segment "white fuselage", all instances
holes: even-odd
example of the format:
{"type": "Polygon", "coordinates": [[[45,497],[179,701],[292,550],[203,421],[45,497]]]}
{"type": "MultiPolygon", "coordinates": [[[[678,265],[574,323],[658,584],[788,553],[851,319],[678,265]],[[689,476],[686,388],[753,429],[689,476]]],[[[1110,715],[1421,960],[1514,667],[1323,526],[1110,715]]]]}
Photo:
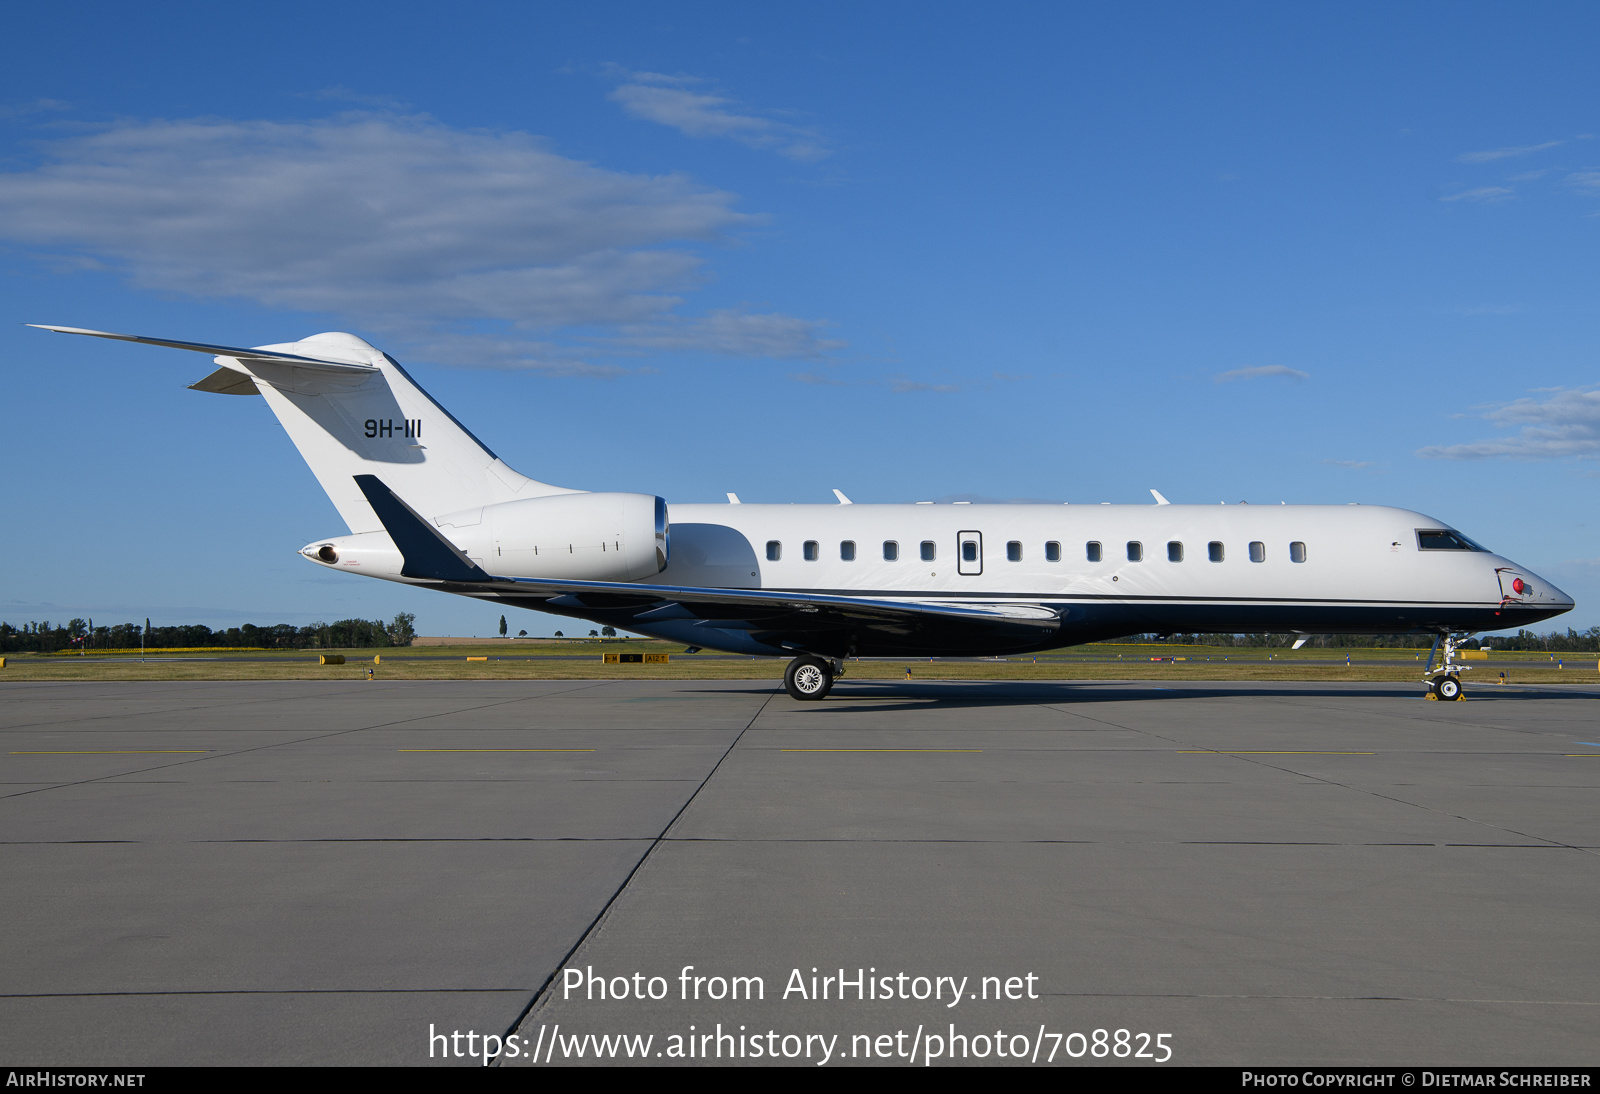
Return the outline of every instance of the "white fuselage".
{"type": "MultiPolygon", "coordinates": [[[[1495,570],[1515,564],[1486,552],[1419,550],[1416,530],[1450,527],[1422,514],[1390,507],[1289,505],[733,505],[673,504],[670,510],[672,553],[668,569],[649,581],[670,584],[797,589],[910,596],[1012,598],[1132,597],[1497,603],[1502,597],[1495,570]],[[960,559],[962,539],[981,541],[975,560],[960,559]],[[1252,542],[1264,546],[1260,563],[1249,557],[1252,542]],[[1141,544],[1141,559],[1129,560],[1128,543],[1141,544]],[[1304,544],[1303,561],[1293,561],[1290,546],[1304,544]],[[768,559],[767,543],[779,543],[779,559],[768,559]],[[1173,561],[1168,544],[1181,545],[1181,561],[1173,561]],[[885,559],[884,544],[896,544],[895,560],[885,559]],[[1221,559],[1211,560],[1211,543],[1222,544],[1221,559]],[[816,559],[806,558],[806,543],[816,543],[816,559]],[[845,543],[854,544],[854,559],[843,558],[845,543]],[[933,559],[923,559],[923,543],[932,544],[933,559]],[[1056,560],[1047,553],[1052,542],[1060,547],[1056,560]],[[1090,559],[1092,544],[1099,544],[1099,559],[1090,559]]],[[[1566,598],[1542,582],[1543,597],[1566,598]]]]}
{"type": "MultiPolygon", "coordinates": [[[[1284,631],[1377,633],[1416,630],[1483,630],[1517,626],[1571,609],[1572,601],[1556,587],[1505,558],[1481,549],[1423,549],[1419,531],[1448,530],[1448,525],[1420,513],[1382,506],[1255,505],[679,504],[670,506],[670,557],[665,570],[637,581],[644,585],[774,590],[926,603],[1035,605],[1061,615],[1062,629],[1043,645],[1065,645],[1128,632],[1284,631]]],[[[515,578],[558,577],[520,544],[438,521],[442,531],[490,574],[515,578]]],[[[723,632],[707,624],[621,617],[574,608],[569,613],[709,647],[754,650],[747,632],[723,632]]],[[[381,532],[334,541],[359,573],[401,580],[399,558],[381,532]],[[375,552],[358,556],[343,545],[368,540],[375,552]]],[[[600,560],[596,545],[580,543],[554,557],[562,566],[586,549],[600,560]]],[[[609,558],[625,558],[631,545],[623,539],[609,558]]],[[[937,647],[950,653],[963,649],[958,638],[937,647]]],[[[971,647],[974,653],[999,648],[984,641],[971,647]]]]}

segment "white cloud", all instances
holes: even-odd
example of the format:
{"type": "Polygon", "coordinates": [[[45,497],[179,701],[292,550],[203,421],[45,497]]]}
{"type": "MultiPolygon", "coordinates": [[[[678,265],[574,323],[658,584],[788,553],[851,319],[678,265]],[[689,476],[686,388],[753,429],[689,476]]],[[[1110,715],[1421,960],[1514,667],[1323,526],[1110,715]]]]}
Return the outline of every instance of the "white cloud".
{"type": "Polygon", "coordinates": [[[1600,194],[1600,170],[1589,170],[1573,172],[1567,175],[1563,181],[1575,189],[1592,194],[1600,194]]]}
{"type": "Polygon", "coordinates": [[[819,337],[826,323],[777,314],[754,314],[732,310],[715,310],[702,317],[681,320],[669,318],[647,326],[625,327],[619,335],[604,339],[602,344],[619,350],[700,351],[744,357],[763,357],[781,359],[815,359],[844,346],[845,342],[819,337]]]}
{"type": "Polygon", "coordinates": [[[1456,157],[1456,162],[1469,163],[1484,163],[1521,156],[1550,149],[1562,145],[1564,141],[1549,141],[1544,143],[1528,146],[1515,146],[1483,151],[1465,153],[1456,157]]]}
{"type": "Polygon", "coordinates": [[[1416,453],[1422,458],[1459,460],[1496,458],[1545,459],[1600,456],[1600,388],[1594,389],[1560,389],[1543,399],[1522,399],[1490,409],[1481,416],[1500,427],[1518,429],[1517,434],[1464,444],[1426,447],[1416,453]]]}
{"type": "Polygon", "coordinates": [[[1266,377],[1282,377],[1298,381],[1309,379],[1308,373],[1281,365],[1271,365],[1243,368],[1216,374],[1213,378],[1215,383],[1222,383],[1266,377]]]}
{"type": "Polygon", "coordinates": [[[456,367],[510,371],[534,371],[553,376],[579,376],[600,379],[613,379],[631,375],[655,373],[656,369],[649,366],[630,367],[588,360],[572,347],[541,340],[480,334],[439,331],[410,339],[408,345],[411,354],[422,360],[452,364],[456,367]]]}
{"type": "Polygon", "coordinates": [[[693,138],[728,138],[757,149],[772,150],[788,158],[804,162],[819,160],[831,154],[815,131],[739,109],[734,99],[692,86],[705,82],[695,77],[676,77],[653,73],[624,73],[626,81],[607,96],[632,116],[674,128],[693,138]]]}
{"type": "Polygon", "coordinates": [[[58,112],[70,109],[70,103],[60,100],[40,98],[25,103],[9,104],[0,104],[0,119],[8,119],[19,118],[43,112],[58,112]]]}
{"type": "Polygon", "coordinates": [[[752,355],[809,356],[838,344],[815,337],[816,321],[721,311],[703,319],[683,319],[674,311],[702,279],[704,261],[695,247],[726,242],[761,218],[735,210],[735,196],[676,175],[649,176],[614,172],[559,155],[528,133],[454,130],[428,118],[369,112],[295,123],[215,120],[133,122],[51,143],[40,167],[0,175],[0,238],[45,249],[57,264],[111,267],[138,288],[253,301],[270,307],[328,313],[421,347],[484,322],[504,330],[585,330],[582,352],[519,339],[454,340],[453,348],[487,362],[553,362],[550,367],[571,370],[606,347],[605,328],[623,328],[617,348],[649,348],[651,331],[672,348],[752,355]]]}
{"type": "Polygon", "coordinates": [[[1513,195],[1514,191],[1507,187],[1490,186],[1476,188],[1449,195],[1441,196],[1439,200],[1445,202],[1466,201],[1478,203],[1484,203],[1495,202],[1508,199],[1513,195]]]}
{"type": "Polygon", "coordinates": [[[933,392],[940,393],[953,393],[960,390],[959,385],[945,384],[938,385],[901,378],[896,378],[889,381],[890,391],[895,393],[933,392]]]}

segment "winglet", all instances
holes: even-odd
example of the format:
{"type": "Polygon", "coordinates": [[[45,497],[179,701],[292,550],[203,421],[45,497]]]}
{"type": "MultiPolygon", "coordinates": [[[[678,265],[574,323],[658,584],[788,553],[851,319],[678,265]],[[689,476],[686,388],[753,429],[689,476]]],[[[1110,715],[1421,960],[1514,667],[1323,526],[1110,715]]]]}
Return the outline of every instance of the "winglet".
{"type": "Polygon", "coordinates": [[[1153,488],[1149,490],[1153,496],[1157,505],[1167,505],[1171,504],[1164,496],[1154,489],[1153,488]]]}
{"type": "Polygon", "coordinates": [[[834,493],[840,505],[849,505],[854,503],[840,491],[835,487],[832,492],[834,493]]]}
{"type": "Polygon", "coordinates": [[[490,577],[433,526],[408,506],[374,475],[355,475],[354,479],[403,557],[402,576],[415,578],[459,582],[490,581],[490,577]]]}

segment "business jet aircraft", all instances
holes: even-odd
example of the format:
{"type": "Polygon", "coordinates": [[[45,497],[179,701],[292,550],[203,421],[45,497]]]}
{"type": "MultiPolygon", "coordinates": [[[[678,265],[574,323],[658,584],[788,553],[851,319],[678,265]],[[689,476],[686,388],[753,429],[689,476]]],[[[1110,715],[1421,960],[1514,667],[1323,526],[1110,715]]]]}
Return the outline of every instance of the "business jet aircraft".
{"type": "Polygon", "coordinates": [[[1446,644],[1442,667],[1431,676],[1436,697],[1458,699],[1462,688],[1453,656],[1456,634],[1529,625],[1572,609],[1573,601],[1550,583],[1432,518],[1403,509],[1362,506],[1171,505],[1155,491],[1155,505],[852,504],[843,494],[827,505],[680,504],[647,494],[587,492],[540,483],[512,470],[418,386],[396,361],[355,336],[335,332],[253,350],[45,325],[50,330],[205,352],[221,367],[190,387],[210,393],[264,396],[351,531],[305,545],[300,554],[323,567],[594,621],[685,644],[745,654],[791,656],[784,683],[795,699],[822,699],[850,656],[950,656],[1038,651],[1144,632],[1436,633],[1446,644]]]}

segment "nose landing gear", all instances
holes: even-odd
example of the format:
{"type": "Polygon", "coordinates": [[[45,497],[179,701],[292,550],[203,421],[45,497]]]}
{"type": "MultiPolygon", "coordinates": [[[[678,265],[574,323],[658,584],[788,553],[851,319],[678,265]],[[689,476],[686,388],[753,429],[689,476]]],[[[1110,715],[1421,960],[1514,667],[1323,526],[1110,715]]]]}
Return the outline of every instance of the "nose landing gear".
{"type": "Polygon", "coordinates": [[[813,655],[802,655],[792,660],[786,668],[784,681],[786,690],[791,697],[797,700],[810,701],[821,700],[828,694],[836,677],[843,675],[843,667],[841,663],[827,660],[813,655]]]}
{"type": "Polygon", "coordinates": [[[1459,673],[1470,670],[1472,666],[1455,664],[1454,660],[1457,640],[1455,635],[1441,634],[1436,641],[1425,672],[1430,688],[1425,697],[1430,700],[1453,701],[1460,700],[1465,696],[1459,673]],[[1443,660],[1437,671],[1433,667],[1441,642],[1444,648],[1443,660]]]}

